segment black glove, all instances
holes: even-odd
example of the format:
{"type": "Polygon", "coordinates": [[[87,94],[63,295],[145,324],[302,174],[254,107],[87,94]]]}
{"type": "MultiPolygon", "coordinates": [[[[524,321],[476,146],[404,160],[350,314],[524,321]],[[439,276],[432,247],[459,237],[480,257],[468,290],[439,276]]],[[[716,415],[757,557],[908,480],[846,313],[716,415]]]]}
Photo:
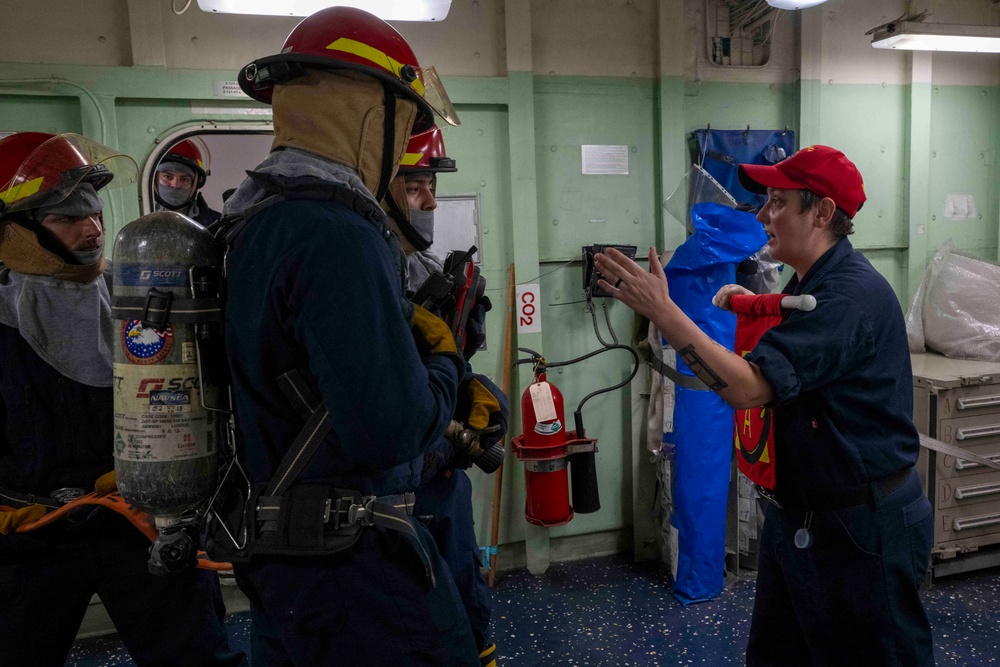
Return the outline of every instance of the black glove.
{"type": "Polygon", "coordinates": [[[483,295],[479,298],[470,311],[466,325],[466,336],[462,352],[467,362],[483,344],[486,339],[486,313],[492,309],[492,305],[488,296],[483,295]]]}

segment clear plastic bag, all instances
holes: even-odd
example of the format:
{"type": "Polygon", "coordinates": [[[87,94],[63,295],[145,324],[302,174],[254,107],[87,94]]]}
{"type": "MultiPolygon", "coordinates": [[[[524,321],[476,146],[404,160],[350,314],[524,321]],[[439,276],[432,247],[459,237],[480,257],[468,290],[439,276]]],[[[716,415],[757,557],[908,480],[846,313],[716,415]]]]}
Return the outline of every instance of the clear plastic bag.
{"type": "Polygon", "coordinates": [[[951,239],[941,246],[930,261],[912,298],[906,318],[907,335],[911,352],[935,351],[947,357],[1000,362],[1000,265],[955,253],[951,239]]]}

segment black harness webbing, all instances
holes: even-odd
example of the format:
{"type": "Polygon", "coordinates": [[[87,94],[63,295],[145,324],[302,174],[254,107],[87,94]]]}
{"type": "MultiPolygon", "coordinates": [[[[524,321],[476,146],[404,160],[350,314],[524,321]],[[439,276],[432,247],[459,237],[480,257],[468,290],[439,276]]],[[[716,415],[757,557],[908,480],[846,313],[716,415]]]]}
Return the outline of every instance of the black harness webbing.
{"type": "Polygon", "coordinates": [[[24,494],[0,487],[0,504],[7,505],[11,505],[17,508],[35,504],[42,505],[51,509],[56,509],[62,507],[65,503],[53,498],[29,494],[24,494]]]}
{"type": "MultiPolygon", "coordinates": [[[[285,455],[265,491],[258,499],[256,511],[261,533],[278,529],[284,503],[283,495],[302,471],[332,427],[328,410],[309,388],[296,369],[279,376],[277,383],[300,415],[309,415],[306,423],[285,455]]],[[[388,529],[402,531],[416,538],[416,532],[410,520],[414,503],[414,494],[408,493],[378,497],[361,495],[354,491],[338,491],[338,497],[324,499],[322,522],[336,530],[354,525],[378,525],[388,529]]]]}
{"type": "Polygon", "coordinates": [[[222,311],[221,298],[176,299],[171,292],[164,292],[151,288],[147,296],[113,296],[112,301],[112,318],[124,320],[141,320],[162,326],[168,322],[183,324],[201,324],[221,321],[222,311]]]}

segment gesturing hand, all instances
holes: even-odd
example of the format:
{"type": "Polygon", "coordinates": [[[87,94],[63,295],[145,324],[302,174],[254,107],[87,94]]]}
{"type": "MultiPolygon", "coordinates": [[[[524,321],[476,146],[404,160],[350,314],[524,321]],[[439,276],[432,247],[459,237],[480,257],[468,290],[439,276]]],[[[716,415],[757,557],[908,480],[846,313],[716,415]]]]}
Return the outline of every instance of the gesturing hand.
{"type": "Polygon", "coordinates": [[[653,247],[649,251],[649,271],[644,271],[641,266],[614,248],[609,248],[607,253],[596,253],[595,258],[595,265],[606,278],[598,281],[598,285],[606,292],[647,318],[654,319],[657,313],[661,313],[672,304],[665,275],[657,253],[653,247]]]}

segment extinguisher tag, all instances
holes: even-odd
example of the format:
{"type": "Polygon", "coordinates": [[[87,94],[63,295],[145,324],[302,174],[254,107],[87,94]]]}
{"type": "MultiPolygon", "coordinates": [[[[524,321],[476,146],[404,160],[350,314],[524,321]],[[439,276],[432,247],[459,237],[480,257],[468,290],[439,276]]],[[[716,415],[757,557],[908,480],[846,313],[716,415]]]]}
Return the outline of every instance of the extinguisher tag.
{"type": "Polygon", "coordinates": [[[543,422],[555,420],[557,416],[555,405],[550,385],[546,382],[540,382],[530,385],[529,390],[535,414],[535,418],[537,422],[543,422]]]}

